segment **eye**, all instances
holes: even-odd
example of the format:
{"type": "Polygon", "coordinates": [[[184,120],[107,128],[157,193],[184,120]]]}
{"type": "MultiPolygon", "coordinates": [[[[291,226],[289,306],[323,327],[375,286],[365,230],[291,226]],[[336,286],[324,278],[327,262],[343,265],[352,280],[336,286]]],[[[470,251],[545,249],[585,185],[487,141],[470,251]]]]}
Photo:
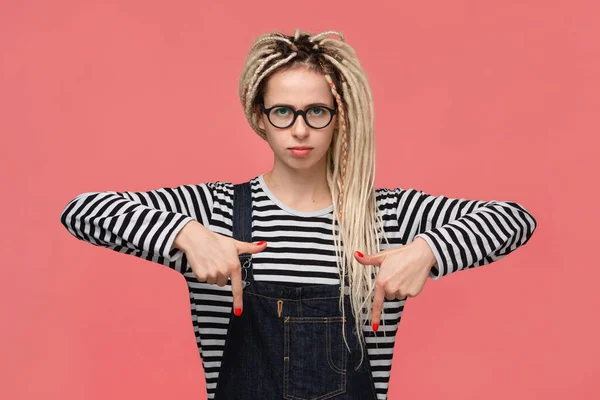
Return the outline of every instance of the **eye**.
{"type": "Polygon", "coordinates": [[[290,109],[286,107],[275,108],[274,113],[278,116],[287,116],[290,111],[290,109]]]}
{"type": "Polygon", "coordinates": [[[318,116],[322,115],[325,111],[323,108],[319,107],[314,107],[309,110],[313,115],[318,116]]]}

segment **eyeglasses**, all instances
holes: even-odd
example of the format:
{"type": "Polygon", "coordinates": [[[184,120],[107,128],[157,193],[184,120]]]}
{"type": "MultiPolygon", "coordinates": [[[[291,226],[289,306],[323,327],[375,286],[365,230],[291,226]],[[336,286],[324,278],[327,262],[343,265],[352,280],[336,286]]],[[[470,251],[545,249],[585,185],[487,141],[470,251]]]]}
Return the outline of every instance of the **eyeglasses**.
{"type": "Polygon", "coordinates": [[[283,129],[292,126],[295,122],[297,117],[301,115],[308,126],[315,129],[323,129],[329,125],[337,111],[337,105],[333,108],[319,105],[311,107],[305,110],[298,110],[294,111],[292,108],[285,106],[275,106],[265,109],[264,104],[260,104],[261,110],[266,114],[269,121],[274,127],[283,129]]]}

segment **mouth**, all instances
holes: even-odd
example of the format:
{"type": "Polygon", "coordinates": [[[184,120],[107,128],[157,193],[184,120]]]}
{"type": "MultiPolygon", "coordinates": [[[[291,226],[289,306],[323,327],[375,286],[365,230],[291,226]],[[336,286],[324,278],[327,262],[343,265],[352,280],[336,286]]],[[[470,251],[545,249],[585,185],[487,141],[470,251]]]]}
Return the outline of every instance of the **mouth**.
{"type": "Polygon", "coordinates": [[[309,154],[312,149],[313,148],[309,147],[302,146],[300,147],[296,147],[288,148],[294,156],[305,156],[309,154]]]}

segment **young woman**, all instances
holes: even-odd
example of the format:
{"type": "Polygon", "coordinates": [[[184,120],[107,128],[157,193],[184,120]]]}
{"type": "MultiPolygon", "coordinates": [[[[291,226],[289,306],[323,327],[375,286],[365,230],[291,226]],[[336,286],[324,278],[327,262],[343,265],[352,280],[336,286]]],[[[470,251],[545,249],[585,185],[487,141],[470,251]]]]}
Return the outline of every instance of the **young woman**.
{"type": "Polygon", "coordinates": [[[434,196],[414,189],[374,189],[375,157],[372,92],[354,51],[340,33],[330,31],[313,35],[297,30],[291,37],[278,32],[258,37],[251,48],[238,86],[240,99],[250,126],[273,149],[273,169],[242,184],[218,181],[138,192],[93,192],[80,194],[68,203],[61,214],[61,222],[77,239],[163,264],[183,274],[189,286],[192,320],[205,373],[209,399],[386,399],[395,336],[407,297],[417,296],[428,278],[437,279],[450,273],[492,263],[528,242],[536,227],[535,218],[520,204],[507,201],[481,201],[434,196]]]}

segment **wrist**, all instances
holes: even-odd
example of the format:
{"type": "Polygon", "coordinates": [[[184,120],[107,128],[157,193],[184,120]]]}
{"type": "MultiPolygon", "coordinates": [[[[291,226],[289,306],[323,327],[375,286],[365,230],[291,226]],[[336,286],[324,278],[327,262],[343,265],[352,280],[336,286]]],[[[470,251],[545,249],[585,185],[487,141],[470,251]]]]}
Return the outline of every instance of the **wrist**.
{"type": "Polygon", "coordinates": [[[173,242],[173,247],[177,248],[185,252],[189,248],[190,242],[189,238],[190,234],[189,233],[193,226],[196,221],[190,221],[179,231],[175,238],[173,242]]]}
{"type": "Polygon", "coordinates": [[[437,261],[436,257],[428,242],[423,238],[422,237],[418,237],[413,241],[417,243],[422,250],[423,257],[427,260],[427,263],[428,267],[434,266],[437,261]]]}

